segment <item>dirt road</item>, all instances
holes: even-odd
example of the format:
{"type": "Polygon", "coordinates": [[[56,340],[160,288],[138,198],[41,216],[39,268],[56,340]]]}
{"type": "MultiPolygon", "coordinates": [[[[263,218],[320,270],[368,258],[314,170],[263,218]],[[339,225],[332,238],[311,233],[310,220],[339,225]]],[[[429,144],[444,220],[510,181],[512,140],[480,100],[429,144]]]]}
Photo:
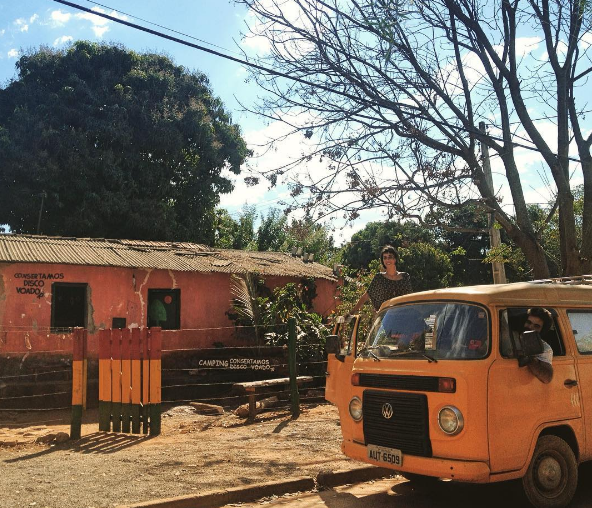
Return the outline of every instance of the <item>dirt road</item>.
{"type": "Polygon", "coordinates": [[[322,470],[341,470],[361,466],[342,455],[340,449],[341,436],[336,408],[323,404],[303,408],[301,416],[294,421],[285,410],[259,415],[256,422],[250,424],[230,413],[217,416],[197,415],[190,406],[181,406],[170,409],[162,416],[162,435],[154,438],[98,432],[97,415],[92,411],[85,415],[81,441],[52,444],[32,444],[39,437],[69,431],[69,412],[42,415],[1,413],[0,425],[0,462],[0,508],[36,507],[61,508],[69,506],[79,508],[98,508],[226,488],[232,486],[247,485],[296,476],[314,476],[322,470]]]}

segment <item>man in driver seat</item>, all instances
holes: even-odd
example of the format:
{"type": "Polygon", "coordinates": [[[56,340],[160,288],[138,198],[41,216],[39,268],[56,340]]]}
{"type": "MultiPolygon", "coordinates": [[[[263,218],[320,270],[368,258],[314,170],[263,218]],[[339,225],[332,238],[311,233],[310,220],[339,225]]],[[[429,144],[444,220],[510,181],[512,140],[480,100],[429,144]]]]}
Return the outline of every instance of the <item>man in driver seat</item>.
{"type": "MultiPolygon", "coordinates": [[[[532,374],[536,376],[540,381],[546,384],[552,380],[553,374],[553,369],[552,365],[553,353],[552,348],[542,339],[543,348],[543,352],[535,356],[525,358],[520,365],[522,366],[526,365],[532,374]]],[[[541,307],[533,307],[528,310],[526,319],[524,323],[524,331],[536,331],[543,335],[550,329],[552,322],[552,315],[548,310],[541,307]]]]}

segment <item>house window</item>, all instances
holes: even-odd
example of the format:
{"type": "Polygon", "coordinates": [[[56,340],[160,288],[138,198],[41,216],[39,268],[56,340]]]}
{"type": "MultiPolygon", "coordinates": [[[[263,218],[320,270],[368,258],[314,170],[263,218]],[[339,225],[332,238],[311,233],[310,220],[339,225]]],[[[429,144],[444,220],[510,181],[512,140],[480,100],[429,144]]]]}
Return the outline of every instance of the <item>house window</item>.
{"type": "Polygon", "coordinates": [[[180,289],[148,289],[148,327],[154,327],[158,326],[165,330],[175,330],[180,328],[180,289]]]}
{"type": "Polygon", "coordinates": [[[87,299],[87,284],[65,283],[52,283],[52,304],[51,325],[52,331],[58,331],[64,329],[70,329],[74,327],[86,327],[87,299]]]}

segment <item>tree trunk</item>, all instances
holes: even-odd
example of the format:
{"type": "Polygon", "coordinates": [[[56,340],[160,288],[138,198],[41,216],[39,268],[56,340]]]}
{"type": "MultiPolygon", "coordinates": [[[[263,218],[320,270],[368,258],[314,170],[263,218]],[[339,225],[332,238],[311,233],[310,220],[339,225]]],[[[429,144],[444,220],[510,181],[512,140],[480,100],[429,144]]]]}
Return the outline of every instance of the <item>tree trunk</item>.
{"type": "Polygon", "coordinates": [[[534,237],[526,234],[519,229],[514,227],[505,228],[507,233],[517,246],[521,249],[525,256],[529,265],[532,269],[532,275],[534,279],[540,279],[549,278],[551,275],[547,259],[544,251],[534,237]]]}

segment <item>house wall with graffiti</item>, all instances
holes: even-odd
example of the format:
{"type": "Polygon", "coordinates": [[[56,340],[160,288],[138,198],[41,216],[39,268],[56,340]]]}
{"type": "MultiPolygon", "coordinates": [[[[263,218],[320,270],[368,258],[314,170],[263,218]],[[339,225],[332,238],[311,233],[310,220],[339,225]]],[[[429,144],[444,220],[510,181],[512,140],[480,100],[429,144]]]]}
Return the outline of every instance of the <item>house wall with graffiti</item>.
{"type": "MultiPolygon", "coordinates": [[[[216,344],[220,346],[240,346],[245,338],[238,338],[233,323],[227,315],[232,297],[229,273],[186,272],[157,269],[140,269],[60,264],[0,263],[0,355],[41,352],[46,354],[71,352],[71,337],[69,331],[72,326],[83,326],[89,330],[89,354],[96,357],[98,346],[96,340],[98,329],[105,328],[159,326],[163,327],[163,351],[211,347],[216,344]]],[[[333,310],[335,303],[336,282],[317,278],[313,307],[316,312],[326,315],[333,310]]],[[[296,278],[274,276],[265,278],[266,286],[271,289],[289,282],[299,282],[296,278]]]]}

